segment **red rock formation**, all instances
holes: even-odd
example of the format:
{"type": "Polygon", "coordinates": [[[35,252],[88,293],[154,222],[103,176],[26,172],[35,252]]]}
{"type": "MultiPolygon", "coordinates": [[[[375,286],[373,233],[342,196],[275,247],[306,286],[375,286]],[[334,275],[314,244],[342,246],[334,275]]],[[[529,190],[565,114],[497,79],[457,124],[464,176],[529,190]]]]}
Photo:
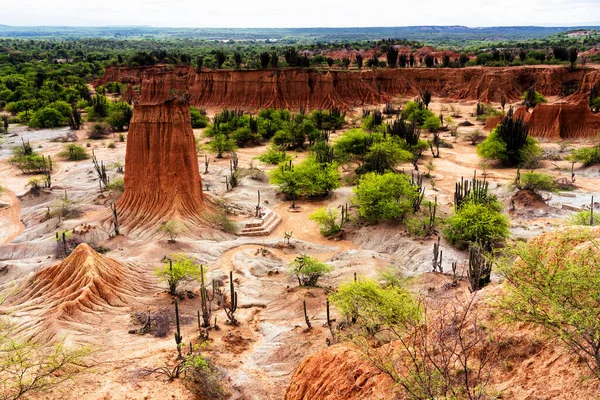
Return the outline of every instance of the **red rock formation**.
{"type": "MultiPolygon", "coordinates": [[[[395,96],[415,96],[423,90],[429,90],[435,96],[457,100],[499,101],[503,94],[510,101],[517,100],[525,90],[532,86],[548,97],[561,95],[565,84],[578,84],[581,89],[572,96],[586,96],[592,83],[600,79],[598,71],[590,69],[577,69],[573,71],[560,67],[522,67],[488,68],[478,67],[457,69],[445,68],[418,68],[365,70],[361,72],[349,71],[322,71],[295,69],[240,71],[208,71],[197,74],[194,68],[182,66],[174,68],[173,72],[190,91],[190,104],[201,107],[280,108],[297,109],[304,107],[311,109],[336,107],[347,109],[352,107],[385,103],[395,96]]],[[[114,81],[139,85],[145,75],[165,71],[166,66],[132,68],[108,66],[103,76],[96,84],[103,84],[114,81]]]]}
{"type": "Polygon", "coordinates": [[[525,107],[521,107],[515,111],[515,116],[521,117],[530,124],[530,134],[535,137],[555,139],[569,139],[589,137],[595,137],[600,131],[600,116],[591,112],[586,101],[575,104],[558,103],[554,104],[541,104],[536,106],[530,114],[525,107]]]}
{"type": "Polygon", "coordinates": [[[43,326],[35,326],[30,324],[37,324],[38,319],[31,319],[19,325],[23,329],[38,329],[42,335],[52,336],[61,322],[79,323],[96,312],[127,305],[136,302],[136,298],[149,291],[150,285],[140,277],[137,271],[130,266],[126,266],[114,260],[97,253],[86,243],[79,245],[68,257],[58,264],[43,269],[33,275],[9,302],[18,305],[19,312],[26,310],[38,315],[43,326]]]}
{"type": "Polygon", "coordinates": [[[360,355],[345,345],[336,345],[320,351],[306,358],[295,370],[285,396],[285,400],[337,400],[342,399],[349,400],[360,399],[364,400],[387,399],[393,398],[393,383],[392,379],[361,359],[360,355]]]}
{"type": "Polygon", "coordinates": [[[187,103],[186,81],[173,73],[157,73],[143,79],[141,101],[134,108],[127,141],[125,172],[125,191],[118,201],[117,206],[120,223],[130,231],[137,228],[145,229],[164,221],[178,219],[194,222],[202,222],[202,212],[204,205],[202,186],[195,149],[195,143],[191,124],[189,107],[187,103]]]}

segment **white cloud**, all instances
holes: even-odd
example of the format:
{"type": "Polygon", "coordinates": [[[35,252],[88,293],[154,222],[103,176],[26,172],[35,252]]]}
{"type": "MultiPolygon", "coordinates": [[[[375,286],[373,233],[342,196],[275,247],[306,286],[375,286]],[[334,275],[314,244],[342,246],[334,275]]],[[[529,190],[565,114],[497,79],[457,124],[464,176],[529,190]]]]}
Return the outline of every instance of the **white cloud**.
{"type": "Polygon", "coordinates": [[[3,7],[0,16],[0,24],[37,26],[42,25],[89,26],[112,25],[149,25],[163,27],[318,27],[437,25],[495,26],[520,25],[548,25],[571,26],[600,22],[600,0],[428,0],[423,1],[407,0],[381,0],[374,2],[366,2],[362,0],[303,0],[299,1],[279,0],[223,0],[219,1],[185,0],[81,0],[74,2],[70,0],[22,0],[3,7]]]}

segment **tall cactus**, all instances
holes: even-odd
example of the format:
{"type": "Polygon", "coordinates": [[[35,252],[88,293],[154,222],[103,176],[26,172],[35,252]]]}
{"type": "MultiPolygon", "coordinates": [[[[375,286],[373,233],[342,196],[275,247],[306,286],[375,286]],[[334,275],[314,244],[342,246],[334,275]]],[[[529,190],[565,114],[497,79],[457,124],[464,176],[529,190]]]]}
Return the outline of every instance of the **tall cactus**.
{"type": "Polygon", "coordinates": [[[236,325],[239,323],[236,319],[234,314],[237,309],[238,300],[237,293],[234,288],[233,275],[232,271],[230,271],[230,301],[228,306],[224,301],[223,306],[226,313],[228,319],[228,323],[232,325],[236,325]]]}
{"type": "Polygon", "coordinates": [[[116,236],[118,236],[120,234],[118,218],[117,212],[117,208],[115,203],[114,202],[111,206],[112,211],[113,215],[113,224],[115,235],[116,236]]]}
{"type": "Polygon", "coordinates": [[[200,265],[201,273],[201,285],[200,289],[201,299],[202,317],[203,321],[202,327],[206,328],[210,326],[211,319],[212,315],[211,303],[214,298],[216,292],[216,288],[214,280],[212,281],[213,287],[213,292],[211,297],[205,284],[204,275],[204,265],[200,265]]]}
{"type": "Polygon", "coordinates": [[[433,258],[432,262],[433,272],[438,272],[443,273],[442,260],[443,256],[443,252],[440,248],[440,238],[438,235],[438,238],[437,243],[434,243],[433,252],[433,258]]]}
{"type": "Polygon", "coordinates": [[[178,303],[177,299],[174,300],[175,304],[175,309],[176,327],[176,331],[174,334],[175,341],[177,346],[178,355],[178,359],[182,359],[181,349],[182,341],[182,336],[180,330],[180,323],[179,312],[178,303]]]}
{"type": "Polygon", "coordinates": [[[491,279],[492,261],[487,260],[483,251],[480,246],[472,245],[469,249],[469,259],[468,278],[470,285],[470,291],[474,292],[483,288],[489,283],[491,279]]]}
{"type": "Polygon", "coordinates": [[[311,325],[310,320],[307,313],[306,300],[303,300],[303,308],[305,321],[307,326],[308,330],[310,330],[312,326],[311,325]]]}

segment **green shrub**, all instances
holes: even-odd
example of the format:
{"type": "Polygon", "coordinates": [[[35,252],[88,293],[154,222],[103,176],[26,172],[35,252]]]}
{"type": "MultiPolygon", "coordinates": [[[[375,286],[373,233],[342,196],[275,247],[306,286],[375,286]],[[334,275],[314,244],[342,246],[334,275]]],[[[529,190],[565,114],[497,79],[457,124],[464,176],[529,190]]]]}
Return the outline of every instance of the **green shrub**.
{"type": "Polygon", "coordinates": [[[423,124],[423,128],[427,129],[431,132],[435,132],[439,130],[441,127],[441,123],[440,118],[434,115],[430,115],[432,116],[427,117],[423,124]]]}
{"type": "Polygon", "coordinates": [[[499,161],[506,166],[520,166],[532,161],[541,155],[542,151],[536,140],[528,135],[529,127],[521,118],[515,118],[510,111],[507,116],[500,123],[489,135],[484,141],[477,146],[477,154],[485,159],[499,161]]]}
{"type": "Polygon", "coordinates": [[[414,121],[418,125],[423,125],[428,118],[433,117],[437,118],[433,112],[426,108],[424,104],[420,102],[410,101],[405,104],[404,108],[403,113],[404,118],[408,121],[414,121]]]}
{"type": "Polygon", "coordinates": [[[305,254],[297,257],[293,262],[289,264],[289,271],[291,275],[297,279],[300,286],[316,286],[321,277],[333,271],[332,267],[319,261],[305,254]]]}
{"type": "Polygon", "coordinates": [[[340,213],[337,209],[333,208],[327,208],[323,207],[316,210],[311,214],[309,215],[309,219],[318,223],[320,227],[320,232],[324,237],[330,236],[336,234],[341,231],[341,226],[337,222],[340,217],[340,213]]]}
{"type": "Polygon", "coordinates": [[[586,226],[596,226],[600,225],[600,216],[595,213],[592,214],[592,210],[584,210],[571,215],[570,220],[571,225],[586,226]],[[593,215],[593,220],[591,219],[593,215]]]}
{"type": "Polygon", "coordinates": [[[453,245],[459,249],[466,249],[472,243],[480,243],[484,248],[497,243],[501,243],[510,236],[508,218],[496,210],[484,204],[466,203],[453,215],[447,219],[443,231],[445,238],[453,245]]]}
{"type": "Polygon", "coordinates": [[[388,171],[393,171],[396,166],[400,163],[408,162],[413,159],[413,155],[411,152],[404,149],[394,140],[389,139],[387,140],[372,144],[369,148],[367,153],[364,158],[364,164],[357,169],[357,173],[374,172],[381,174],[388,171]]]}
{"type": "Polygon", "coordinates": [[[256,157],[258,159],[262,162],[266,164],[275,165],[291,160],[291,158],[286,152],[281,150],[276,146],[269,146],[266,151],[260,155],[256,157]]]}
{"type": "Polygon", "coordinates": [[[560,232],[518,246],[509,254],[511,259],[518,259],[513,263],[508,261],[500,264],[501,272],[505,278],[507,293],[498,299],[498,307],[507,322],[532,324],[540,328],[547,334],[557,339],[584,362],[598,379],[600,379],[600,359],[597,352],[600,347],[600,304],[600,252],[590,230],[580,228],[560,232]]]}
{"type": "Polygon", "coordinates": [[[111,102],[108,107],[106,119],[106,123],[112,128],[117,131],[123,131],[126,126],[128,127],[131,119],[133,115],[133,109],[128,103],[124,102],[111,102]]]}
{"type": "Polygon", "coordinates": [[[530,171],[521,175],[520,180],[520,185],[525,189],[531,190],[552,191],[556,191],[556,185],[553,177],[547,174],[530,171]]]}
{"type": "Polygon", "coordinates": [[[322,164],[316,161],[315,157],[311,156],[299,164],[289,169],[288,164],[283,163],[277,168],[270,172],[270,182],[279,186],[279,190],[289,198],[295,199],[299,196],[306,197],[322,197],[327,195],[333,190],[340,186],[340,174],[336,163],[322,164]]]}
{"type": "Polygon", "coordinates": [[[207,127],[209,123],[209,119],[198,109],[194,107],[190,107],[190,112],[191,118],[192,128],[196,129],[205,128],[207,127]]]}
{"type": "Polygon", "coordinates": [[[180,254],[170,255],[171,263],[166,258],[163,265],[154,270],[156,276],[161,280],[168,284],[169,292],[171,295],[175,295],[177,287],[182,282],[193,280],[200,280],[202,273],[200,265],[191,258],[185,255],[180,254]]]}
{"type": "Polygon", "coordinates": [[[593,165],[600,163],[600,146],[594,146],[596,147],[576,149],[572,150],[568,158],[571,162],[581,162],[585,167],[593,165]]]}
{"type": "Polygon", "coordinates": [[[116,178],[108,183],[105,188],[110,191],[124,192],[124,179],[122,178],[116,178]]]}
{"type": "Polygon", "coordinates": [[[64,150],[57,155],[64,158],[70,161],[78,161],[88,159],[89,155],[84,147],[80,146],[76,144],[70,144],[65,146],[64,150]]]}
{"type": "Polygon", "coordinates": [[[211,151],[217,153],[217,158],[222,158],[223,153],[230,152],[234,151],[236,147],[234,140],[229,138],[222,134],[219,134],[214,137],[214,139],[209,142],[209,147],[211,151]]]}
{"type": "Polygon", "coordinates": [[[412,210],[413,203],[418,195],[417,189],[413,187],[409,179],[406,175],[389,172],[381,175],[374,173],[368,173],[361,177],[358,187],[355,190],[359,207],[359,214],[371,223],[376,223],[382,221],[400,220],[412,210]]]}
{"type": "Polygon", "coordinates": [[[531,108],[535,107],[538,104],[543,103],[547,103],[547,99],[540,93],[536,91],[532,88],[531,88],[522,94],[521,99],[523,99],[523,103],[526,107],[531,108]]]}
{"type": "Polygon", "coordinates": [[[68,118],[64,116],[61,112],[51,107],[43,107],[35,112],[31,117],[28,123],[28,126],[34,128],[54,128],[62,126],[67,125],[68,121],[68,118]]]}
{"type": "Polygon", "coordinates": [[[391,285],[383,288],[373,279],[360,279],[359,280],[340,284],[334,293],[330,295],[331,302],[347,320],[358,323],[373,333],[384,326],[397,325],[403,325],[409,321],[418,321],[421,317],[422,311],[418,303],[407,290],[397,285],[391,285]]]}

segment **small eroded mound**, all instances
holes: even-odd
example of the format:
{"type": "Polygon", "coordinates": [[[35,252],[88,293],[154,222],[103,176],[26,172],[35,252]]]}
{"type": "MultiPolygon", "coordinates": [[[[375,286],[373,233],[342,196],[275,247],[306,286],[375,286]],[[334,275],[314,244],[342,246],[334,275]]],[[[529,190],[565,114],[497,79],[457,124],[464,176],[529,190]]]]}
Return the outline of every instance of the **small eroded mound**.
{"type": "Polygon", "coordinates": [[[17,311],[17,316],[23,312],[35,316],[22,325],[24,329],[36,328],[39,321],[46,329],[54,327],[62,322],[71,323],[80,323],[97,313],[137,302],[136,297],[142,295],[150,289],[150,285],[140,277],[138,271],[117,261],[97,253],[88,244],[82,243],[61,263],[45,268],[37,272],[22,285],[22,289],[9,300],[17,311]]]}
{"type": "Polygon", "coordinates": [[[359,354],[346,345],[336,345],[320,351],[306,358],[295,371],[292,377],[290,385],[286,391],[285,400],[301,400],[316,399],[320,400],[357,399],[369,400],[393,398],[394,386],[393,381],[386,375],[364,361],[359,354]]]}

